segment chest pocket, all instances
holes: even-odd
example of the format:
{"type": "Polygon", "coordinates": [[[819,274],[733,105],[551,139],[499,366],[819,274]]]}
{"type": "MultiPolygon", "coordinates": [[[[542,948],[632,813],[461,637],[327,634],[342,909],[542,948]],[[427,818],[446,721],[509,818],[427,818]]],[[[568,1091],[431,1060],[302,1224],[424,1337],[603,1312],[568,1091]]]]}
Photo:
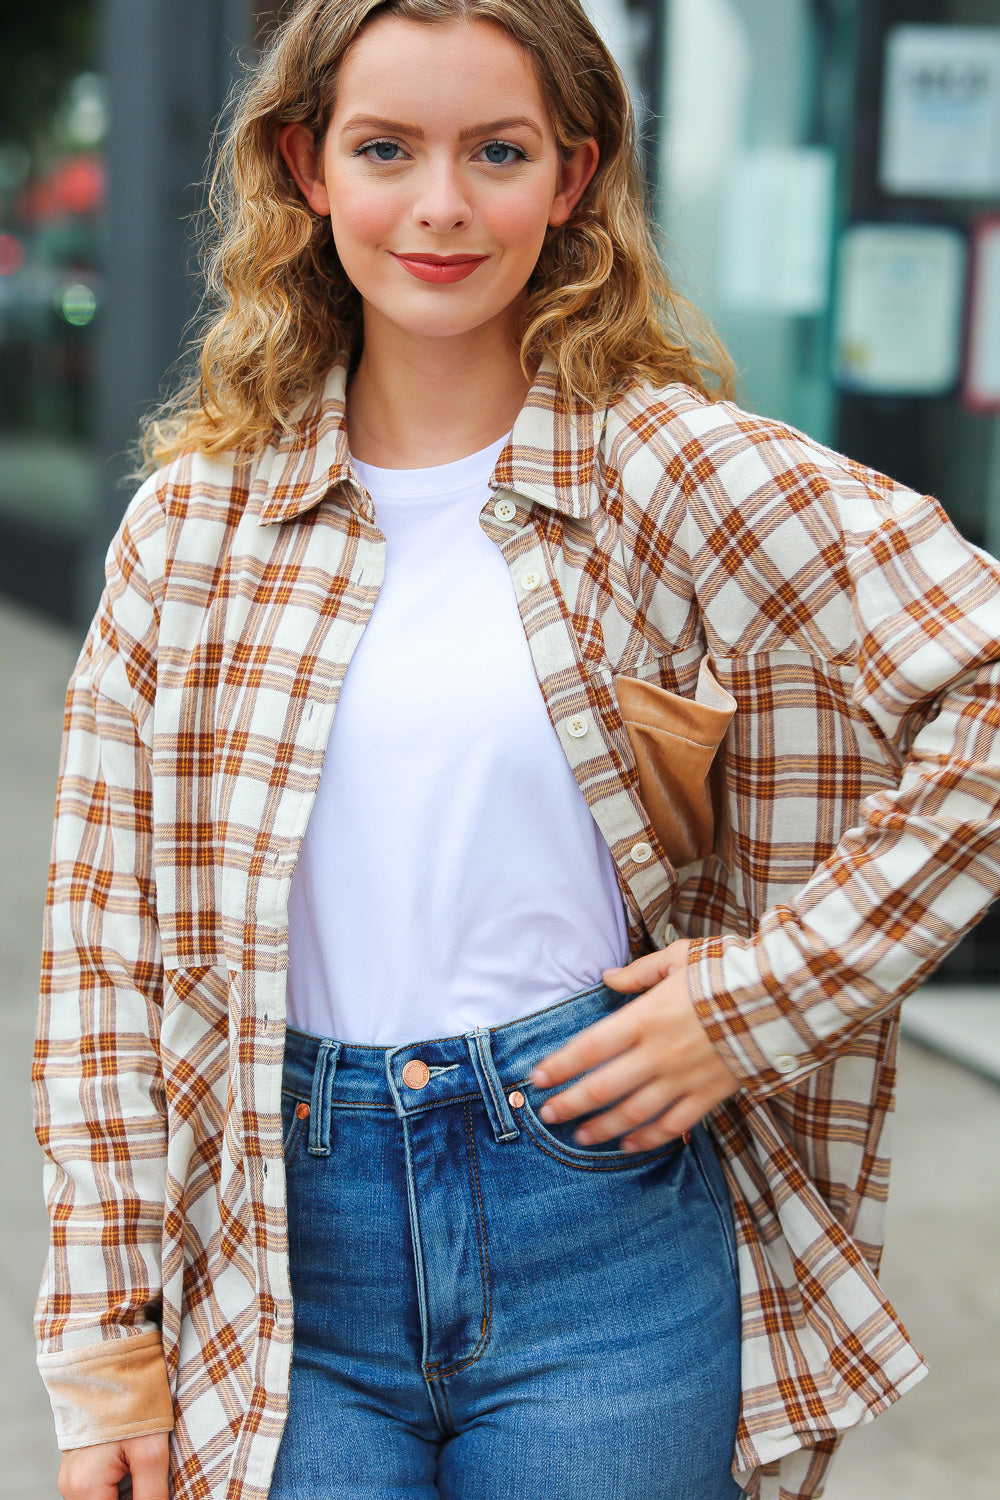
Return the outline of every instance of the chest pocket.
{"type": "Polygon", "coordinates": [[[652,825],[675,869],[709,856],[722,839],[724,811],[719,750],[737,707],[736,701],[716,680],[705,658],[700,665],[695,699],[684,698],[654,683],[623,676],[615,678],[615,689],[622,718],[629,736],[638,771],[640,796],[652,825]]]}

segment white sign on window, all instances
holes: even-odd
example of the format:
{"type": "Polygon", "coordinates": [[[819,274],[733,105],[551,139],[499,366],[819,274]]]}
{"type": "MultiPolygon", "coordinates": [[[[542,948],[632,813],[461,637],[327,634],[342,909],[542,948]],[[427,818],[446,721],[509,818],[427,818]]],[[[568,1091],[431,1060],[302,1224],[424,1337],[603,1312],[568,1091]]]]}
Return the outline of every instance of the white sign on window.
{"type": "Polygon", "coordinates": [[[846,230],[841,243],[835,343],[835,375],[842,388],[866,394],[931,396],[947,394],[957,383],[960,370],[966,258],[965,239],[958,231],[944,226],[881,224],[863,224],[846,230]]]}
{"type": "Polygon", "coordinates": [[[726,305],[741,311],[765,311],[790,315],[815,315],[824,311],[828,303],[834,208],[835,162],[832,152],[819,147],[757,149],[736,159],[726,192],[721,225],[719,288],[726,305]]]}
{"type": "Polygon", "coordinates": [[[880,173],[884,190],[897,195],[957,197],[985,197],[1000,191],[1000,27],[908,25],[894,28],[887,38],[880,173]]]}

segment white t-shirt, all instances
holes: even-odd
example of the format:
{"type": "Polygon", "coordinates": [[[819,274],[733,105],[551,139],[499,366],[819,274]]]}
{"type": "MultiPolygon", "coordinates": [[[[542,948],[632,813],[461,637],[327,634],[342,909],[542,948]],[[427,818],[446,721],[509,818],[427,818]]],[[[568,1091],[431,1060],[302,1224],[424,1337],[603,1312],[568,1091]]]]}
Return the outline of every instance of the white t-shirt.
{"type": "Polygon", "coordinates": [[[384,583],[342,685],[317,796],[292,882],[289,904],[288,1014],[292,1026],[343,1041],[387,1046],[464,1032],[516,1018],[600,982],[602,970],[628,961],[625,913],[610,853],[563,754],[538,687],[506,562],[478,524],[492,472],[505,440],[467,458],[425,470],[387,470],[356,463],[387,541],[384,583]]]}

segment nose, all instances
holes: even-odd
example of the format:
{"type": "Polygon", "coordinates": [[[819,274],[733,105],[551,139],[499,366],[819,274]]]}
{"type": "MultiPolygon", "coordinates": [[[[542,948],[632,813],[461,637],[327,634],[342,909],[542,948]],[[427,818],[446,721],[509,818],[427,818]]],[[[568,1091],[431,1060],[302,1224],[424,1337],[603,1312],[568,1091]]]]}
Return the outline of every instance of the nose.
{"type": "Polygon", "coordinates": [[[418,192],[413,205],[413,220],[418,226],[434,233],[447,233],[463,227],[471,220],[472,212],[460,173],[448,162],[429,166],[421,176],[418,192]]]}

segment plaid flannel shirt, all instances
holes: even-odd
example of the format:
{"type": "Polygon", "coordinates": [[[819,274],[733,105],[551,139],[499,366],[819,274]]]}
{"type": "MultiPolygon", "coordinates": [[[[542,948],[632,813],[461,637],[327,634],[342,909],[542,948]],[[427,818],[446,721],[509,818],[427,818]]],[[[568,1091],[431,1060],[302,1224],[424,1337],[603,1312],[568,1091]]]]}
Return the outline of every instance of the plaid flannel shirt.
{"type": "MultiPolygon", "coordinates": [[[[876,1282],[887,1193],[898,1006],[982,912],[1000,887],[1000,566],[960,537],[937,505],[779,425],[678,387],[633,390],[602,411],[563,402],[543,366],[495,470],[480,525],[506,557],[542,694],[567,758],[615,859],[635,954],[689,935],[691,992],[704,1028],[745,1087],[710,1117],[735,1203],[743,1303],[743,1400],[734,1470],[759,1500],[806,1500],[817,1493],[840,1434],[876,1415],[921,1378],[925,1367],[876,1282]],[[703,658],[739,705],[723,746],[725,833],[708,859],[673,869],[639,799],[635,762],[613,687],[626,674],[692,698],[703,658]],[[582,714],[589,733],[566,733],[582,714]]],[[[286,435],[253,461],[182,457],[142,486],[109,553],[108,585],[69,688],[48,904],[35,1069],[36,1127],[45,1158],[52,1245],[36,1315],[40,1363],[64,1448],[172,1428],[172,1490],[178,1500],[263,1500],[285,1417],[292,1336],[280,1112],[289,885],[345,673],[380,588],[385,544],[348,455],[343,370],[338,367],[286,435]]]]}

